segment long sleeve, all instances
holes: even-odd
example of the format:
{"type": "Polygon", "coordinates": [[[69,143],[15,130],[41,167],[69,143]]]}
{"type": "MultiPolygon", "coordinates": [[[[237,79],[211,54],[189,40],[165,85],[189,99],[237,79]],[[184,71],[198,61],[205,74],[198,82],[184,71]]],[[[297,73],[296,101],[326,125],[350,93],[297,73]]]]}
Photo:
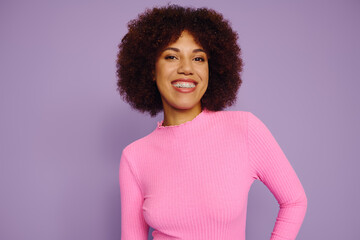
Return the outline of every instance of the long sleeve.
{"type": "Polygon", "coordinates": [[[277,201],[280,207],[272,233],[270,240],[295,240],[304,219],[307,207],[307,198],[302,185],[294,170],[277,142],[269,130],[263,122],[249,111],[248,116],[248,138],[249,160],[253,177],[263,182],[273,194],[277,201]]]}
{"type": "Polygon", "coordinates": [[[125,156],[124,151],[121,157],[119,169],[119,181],[120,185],[121,205],[121,240],[147,240],[149,227],[146,223],[143,216],[142,211],[143,197],[141,189],[126,157],[125,156]]]}

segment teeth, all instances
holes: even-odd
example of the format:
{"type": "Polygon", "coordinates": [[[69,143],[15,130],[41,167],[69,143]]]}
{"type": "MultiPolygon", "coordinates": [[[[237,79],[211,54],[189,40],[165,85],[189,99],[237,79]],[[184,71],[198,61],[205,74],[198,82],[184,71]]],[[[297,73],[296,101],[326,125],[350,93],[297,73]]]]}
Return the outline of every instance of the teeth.
{"type": "Polygon", "coordinates": [[[191,88],[195,87],[195,84],[191,82],[177,82],[173,84],[172,85],[179,88],[191,88]]]}

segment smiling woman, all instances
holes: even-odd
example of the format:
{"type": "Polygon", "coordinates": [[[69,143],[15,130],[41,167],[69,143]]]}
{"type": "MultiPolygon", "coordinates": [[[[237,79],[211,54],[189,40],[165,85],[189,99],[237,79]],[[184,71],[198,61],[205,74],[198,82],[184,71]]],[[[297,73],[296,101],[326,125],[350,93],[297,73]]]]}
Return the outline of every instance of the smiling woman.
{"type": "Polygon", "coordinates": [[[178,40],[165,48],[156,62],[155,67],[155,79],[159,93],[160,91],[164,112],[164,120],[163,125],[178,125],[187,120],[191,120],[200,113],[202,109],[200,101],[206,90],[208,85],[209,72],[207,55],[201,46],[196,43],[193,36],[187,31],[183,31],[178,40]],[[183,118],[179,117],[182,113],[183,118]]]}
{"type": "Polygon", "coordinates": [[[202,8],[196,9],[170,5],[166,7],[149,9],[128,24],[129,31],[122,40],[117,62],[118,90],[127,102],[136,109],[154,116],[160,111],[164,111],[164,118],[150,134],[129,144],[122,152],[119,169],[119,179],[121,199],[121,240],[147,240],[149,225],[154,228],[153,234],[154,239],[245,240],[246,213],[248,192],[254,180],[260,180],[266,185],[276,198],[280,207],[273,231],[270,236],[271,240],[295,239],[304,218],[307,207],[307,199],[303,188],[294,170],[269,130],[264,123],[251,112],[243,111],[223,111],[224,108],[233,104],[242,81],[239,75],[242,69],[242,62],[236,34],[222,15],[210,9],[202,8]]]}
{"type": "MultiPolygon", "coordinates": [[[[197,9],[185,8],[173,5],[167,7],[148,9],[137,18],[129,22],[128,26],[129,30],[120,43],[117,61],[118,91],[133,108],[143,112],[147,112],[152,116],[156,116],[159,112],[164,111],[165,119],[169,117],[164,108],[162,95],[165,93],[158,90],[158,81],[154,81],[156,72],[156,64],[160,68],[160,62],[166,64],[161,60],[168,60],[169,66],[179,63],[184,65],[186,71],[189,66],[185,60],[190,56],[184,46],[193,47],[190,51],[195,57],[191,61],[208,66],[208,85],[206,91],[200,99],[202,108],[215,111],[219,111],[235,103],[237,92],[242,82],[239,74],[242,70],[243,63],[240,57],[240,49],[237,43],[238,35],[230,26],[228,22],[222,15],[211,9],[201,8],[197,9]],[[182,46],[176,47],[179,43],[182,46]]],[[[195,111],[190,111],[180,110],[175,112],[183,121],[193,119],[195,111]]],[[[178,74],[174,80],[180,78],[190,78],[186,72],[178,74]]]]}

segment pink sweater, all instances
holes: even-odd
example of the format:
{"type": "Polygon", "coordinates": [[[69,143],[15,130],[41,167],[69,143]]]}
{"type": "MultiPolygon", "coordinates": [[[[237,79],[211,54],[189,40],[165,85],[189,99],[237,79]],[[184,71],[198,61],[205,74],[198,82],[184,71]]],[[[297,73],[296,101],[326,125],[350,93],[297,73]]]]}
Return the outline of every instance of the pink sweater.
{"type": "Polygon", "coordinates": [[[175,239],[188,240],[245,240],[245,232],[248,192],[254,180],[258,179],[266,185],[278,202],[280,207],[273,231],[268,237],[272,240],[288,240],[295,239],[305,216],[307,205],[307,198],[301,183],[282,150],[264,123],[251,112],[241,111],[220,111],[214,112],[205,109],[192,120],[176,126],[162,126],[162,121],[158,123],[156,129],[148,135],[130,144],[123,150],[120,162],[119,175],[121,202],[121,240],[147,240],[149,225],[154,229],[152,234],[155,240],[175,239]]]}

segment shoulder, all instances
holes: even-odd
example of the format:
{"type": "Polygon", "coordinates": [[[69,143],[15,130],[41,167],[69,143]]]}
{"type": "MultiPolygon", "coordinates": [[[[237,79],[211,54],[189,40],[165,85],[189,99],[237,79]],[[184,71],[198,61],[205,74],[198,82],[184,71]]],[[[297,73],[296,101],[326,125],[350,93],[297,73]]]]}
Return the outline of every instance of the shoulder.
{"type": "Polygon", "coordinates": [[[222,110],[220,111],[210,111],[207,115],[208,120],[206,122],[207,126],[208,124],[209,130],[213,128],[215,132],[216,131],[232,133],[236,132],[237,133],[242,132],[246,132],[248,113],[247,111],[226,111],[222,110]]]}
{"type": "Polygon", "coordinates": [[[250,112],[246,111],[239,110],[237,111],[215,111],[210,114],[212,118],[220,120],[220,121],[228,124],[231,123],[238,123],[245,124],[247,121],[248,116],[250,112]]]}
{"type": "Polygon", "coordinates": [[[217,117],[235,123],[245,125],[259,125],[264,124],[262,120],[254,113],[250,111],[218,111],[217,113],[217,117]]]}
{"type": "Polygon", "coordinates": [[[123,148],[121,155],[120,162],[125,161],[129,164],[135,175],[138,175],[138,169],[142,167],[144,164],[144,160],[145,162],[148,157],[150,151],[151,152],[152,147],[150,141],[149,140],[150,134],[143,137],[132,142],[123,148]]]}
{"type": "Polygon", "coordinates": [[[125,147],[122,152],[122,154],[129,158],[133,158],[138,155],[152,147],[151,146],[153,141],[153,132],[143,137],[132,142],[126,146],[125,147]]]}

